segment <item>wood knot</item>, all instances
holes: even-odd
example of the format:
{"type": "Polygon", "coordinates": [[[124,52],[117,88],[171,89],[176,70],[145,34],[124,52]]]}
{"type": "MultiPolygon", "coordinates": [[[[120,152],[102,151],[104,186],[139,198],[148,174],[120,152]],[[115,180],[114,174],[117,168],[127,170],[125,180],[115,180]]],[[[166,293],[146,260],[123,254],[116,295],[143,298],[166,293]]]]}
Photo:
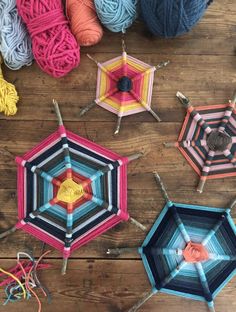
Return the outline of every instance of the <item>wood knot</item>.
{"type": "Polygon", "coordinates": [[[207,144],[210,150],[215,151],[220,151],[222,152],[227,149],[227,148],[232,142],[232,138],[227,134],[223,132],[217,131],[212,131],[207,139],[207,144]]]}

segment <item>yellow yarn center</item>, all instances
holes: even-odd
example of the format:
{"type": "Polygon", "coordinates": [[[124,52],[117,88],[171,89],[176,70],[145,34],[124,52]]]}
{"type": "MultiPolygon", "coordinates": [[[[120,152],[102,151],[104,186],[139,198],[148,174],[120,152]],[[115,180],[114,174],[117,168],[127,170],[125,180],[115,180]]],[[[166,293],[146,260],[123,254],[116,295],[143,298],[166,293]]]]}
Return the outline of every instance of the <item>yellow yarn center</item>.
{"type": "Polygon", "coordinates": [[[57,198],[60,202],[61,201],[68,203],[73,203],[79,199],[84,195],[84,190],[82,185],[77,183],[72,180],[74,179],[67,179],[61,184],[57,194],[57,198]]]}

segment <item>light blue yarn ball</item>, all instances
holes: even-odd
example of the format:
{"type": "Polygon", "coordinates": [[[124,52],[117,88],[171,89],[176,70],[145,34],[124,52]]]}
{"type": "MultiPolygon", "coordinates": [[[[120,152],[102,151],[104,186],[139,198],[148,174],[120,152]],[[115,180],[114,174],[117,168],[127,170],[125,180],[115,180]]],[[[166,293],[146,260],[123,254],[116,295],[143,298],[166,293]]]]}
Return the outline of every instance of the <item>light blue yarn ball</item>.
{"type": "Polygon", "coordinates": [[[16,0],[0,0],[0,51],[3,57],[5,63],[9,68],[13,70],[17,70],[26,65],[28,66],[32,64],[33,56],[30,37],[27,31],[26,27],[18,13],[16,6],[16,0]]]}
{"type": "Polygon", "coordinates": [[[112,32],[125,32],[127,28],[129,28],[132,24],[136,18],[137,14],[137,6],[138,0],[96,0],[94,1],[97,14],[102,24],[112,32]]]}
{"type": "Polygon", "coordinates": [[[140,0],[141,13],[142,17],[147,26],[152,33],[157,36],[161,36],[167,38],[175,37],[183,34],[189,31],[202,17],[212,0],[140,0]]]}

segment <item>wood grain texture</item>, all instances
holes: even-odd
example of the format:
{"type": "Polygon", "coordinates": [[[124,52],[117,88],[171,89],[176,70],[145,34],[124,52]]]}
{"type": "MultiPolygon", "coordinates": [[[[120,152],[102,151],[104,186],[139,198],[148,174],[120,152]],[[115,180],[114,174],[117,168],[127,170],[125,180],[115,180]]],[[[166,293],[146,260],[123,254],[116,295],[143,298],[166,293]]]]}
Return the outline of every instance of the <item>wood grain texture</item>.
{"type": "MultiPolygon", "coordinates": [[[[67,76],[57,80],[45,75],[35,64],[16,72],[3,68],[5,77],[16,85],[20,97],[18,114],[12,118],[0,115],[0,148],[6,148],[15,155],[22,155],[56,129],[57,125],[52,103],[52,97],[58,100],[67,128],[122,155],[128,155],[141,150],[144,154],[143,158],[130,163],[128,170],[128,204],[130,215],[145,225],[149,229],[162,209],[164,204],[160,191],[154,180],[152,173],[155,169],[161,174],[172,201],[220,207],[227,207],[236,196],[236,178],[207,181],[204,193],[199,195],[195,190],[199,178],[176,149],[165,149],[162,143],[176,140],[186,111],[175,97],[176,91],[180,90],[192,99],[194,106],[227,103],[236,87],[236,0],[221,0],[213,3],[202,20],[190,33],[175,39],[166,40],[150,36],[140,21],[136,22],[128,32],[126,38],[127,49],[130,54],[148,63],[155,65],[164,60],[171,60],[170,66],[155,73],[152,105],[164,122],[158,124],[149,113],[144,113],[123,118],[119,137],[113,135],[116,120],[116,116],[97,106],[83,117],[79,118],[80,109],[94,100],[96,88],[96,66],[86,57],[87,52],[101,62],[121,54],[120,35],[105,31],[104,37],[101,43],[94,47],[82,48],[81,65],[67,76]]],[[[64,277],[60,276],[61,261],[59,253],[54,250],[47,259],[54,266],[40,276],[52,293],[53,299],[52,304],[48,305],[43,298],[43,311],[78,312],[86,310],[90,312],[124,312],[150,287],[141,260],[135,252],[115,258],[106,256],[106,250],[111,247],[140,246],[146,234],[127,223],[122,223],[115,228],[73,253],[73,259],[69,261],[68,274],[64,277]]],[[[14,161],[6,154],[0,154],[0,231],[14,225],[17,219],[16,169],[14,161]]],[[[19,231],[1,241],[0,256],[0,267],[7,268],[14,264],[14,260],[17,250],[33,249],[35,255],[39,255],[42,246],[41,242],[19,231]]],[[[154,297],[141,308],[139,312],[203,312],[208,310],[204,304],[162,294],[154,297]]],[[[232,312],[236,310],[236,282],[234,278],[216,300],[216,311],[232,312]]],[[[1,311],[28,312],[37,311],[36,300],[1,307],[1,311]]],[[[236,209],[231,212],[236,221],[236,209]]],[[[5,297],[1,291],[0,298],[5,297]]]]}
{"type": "MultiPolygon", "coordinates": [[[[52,267],[40,276],[40,281],[50,289],[53,300],[51,305],[48,305],[44,297],[42,298],[43,306],[43,311],[54,312],[56,308],[59,311],[75,311],[120,312],[127,311],[150,287],[142,262],[138,260],[99,260],[90,259],[86,260],[70,260],[67,274],[61,277],[58,273],[61,266],[61,260],[49,260],[52,267]]],[[[183,311],[200,312],[206,312],[207,308],[204,303],[164,294],[159,294],[152,297],[140,310],[140,312],[160,311],[161,312],[170,312],[174,311],[179,312],[183,311]]],[[[216,299],[217,311],[231,312],[236,310],[236,302],[232,300],[235,292],[236,281],[232,280],[216,299]]],[[[33,298],[30,302],[24,302],[8,305],[5,311],[36,311],[37,303],[33,298]]],[[[6,267],[13,265],[12,260],[5,260],[1,263],[6,267]]]]}

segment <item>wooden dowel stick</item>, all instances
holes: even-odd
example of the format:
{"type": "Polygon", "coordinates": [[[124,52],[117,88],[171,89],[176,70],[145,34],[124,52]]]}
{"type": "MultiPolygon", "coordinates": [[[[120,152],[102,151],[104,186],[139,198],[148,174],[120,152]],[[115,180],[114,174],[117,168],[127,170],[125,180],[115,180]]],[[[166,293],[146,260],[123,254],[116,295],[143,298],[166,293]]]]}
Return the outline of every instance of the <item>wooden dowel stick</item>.
{"type": "Polygon", "coordinates": [[[2,154],[4,156],[5,155],[9,156],[12,160],[16,160],[15,159],[16,156],[5,147],[4,148],[0,148],[0,154],[2,154]]]}
{"type": "Polygon", "coordinates": [[[118,117],[117,122],[116,129],[114,133],[114,134],[118,134],[120,130],[122,117],[118,117]]]}
{"type": "Polygon", "coordinates": [[[213,307],[209,307],[208,305],[209,312],[215,312],[215,309],[213,305],[213,307]]]}
{"type": "Polygon", "coordinates": [[[232,103],[236,104],[236,90],[235,90],[232,97],[231,102],[232,103]]]}
{"type": "Polygon", "coordinates": [[[93,102],[92,102],[87,105],[82,109],[81,110],[79,114],[79,116],[83,117],[82,116],[84,115],[97,104],[96,103],[95,101],[93,102]]]}
{"type": "Polygon", "coordinates": [[[4,238],[13,233],[18,229],[14,226],[13,227],[9,229],[2,233],[0,233],[0,239],[4,238]]]}
{"type": "Polygon", "coordinates": [[[128,312],[135,312],[147,301],[155,294],[151,291],[146,293],[145,293],[141,299],[130,309],[129,308],[128,312]]]}
{"type": "Polygon", "coordinates": [[[137,159],[141,158],[143,155],[143,153],[141,152],[137,153],[136,153],[132,155],[128,156],[127,157],[129,162],[130,162],[137,159]]]}
{"type": "Polygon", "coordinates": [[[190,105],[190,101],[184,94],[179,91],[176,93],[176,95],[179,100],[185,107],[186,108],[188,108],[190,105]]]}
{"type": "Polygon", "coordinates": [[[106,253],[109,255],[119,256],[120,255],[125,253],[138,252],[138,248],[132,248],[126,247],[128,248],[114,248],[108,249],[106,253]]]}
{"type": "Polygon", "coordinates": [[[89,54],[87,54],[87,57],[91,60],[98,65],[100,63],[95,59],[89,54]]]}
{"type": "Polygon", "coordinates": [[[161,120],[159,116],[151,109],[149,111],[155,119],[159,122],[161,122],[161,120]]]}
{"type": "Polygon", "coordinates": [[[63,125],[63,122],[59,107],[58,102],[54,99],[53,98],[53,102],[55,110],[55,111],[58,121],[59,126],[63,125]]]}
{"type": "Polygon", "coordinates": [[[170,62],[169,60],[161,62],[156,66],[155,65],[156,70],[162,69],[162,68],[167,66],[170,62]]]}
{"type": "Polygon", "coordinates": [[[63,261],[61,273],[63,275],[67,274],[66,273],[68,262],[68,258],[63,258],[63,261]]]}
{"type": "Polygon", "coordinates": [[[236,198],[230,205],[230,209],[234,209],[233,208],[236,204],[236,198]]]}
{"type": "Polygon", "coordinates": [[[146,231],[147,230],[146,227],[139,222],[135,219],[131,217],[130,218],[129,220],[130,222],[131,223],[142,230],[142,231],[146,231]]]}
{"type": "Polygon", "coordinates": [[[169,148],[176,147],[176,143],[174,142],[165,142],[163,143],[166,148],[169,148]]]}
{"type": "Polygon", "coordinates": [[[168,194],[162,181],[158,173],[157,172],[153,172],[155,179],[158,184],[161,188],[161,191],[164,198],[166,202],[169,202],[170,200],[168,194]]]}
{"type": "Polygon", "coordinates": [[[121,41],[122,47],[122,52],[126,52],[126,46],[124,38],[125,37],[123,34],[122,43],[121,41]]]}
{"type": "Polygon", "coordinates": [[[204,180],[200,179],[197,189],[198,192],[201,193],[202,193],[205,185],[206,179],[204,180]]]}

